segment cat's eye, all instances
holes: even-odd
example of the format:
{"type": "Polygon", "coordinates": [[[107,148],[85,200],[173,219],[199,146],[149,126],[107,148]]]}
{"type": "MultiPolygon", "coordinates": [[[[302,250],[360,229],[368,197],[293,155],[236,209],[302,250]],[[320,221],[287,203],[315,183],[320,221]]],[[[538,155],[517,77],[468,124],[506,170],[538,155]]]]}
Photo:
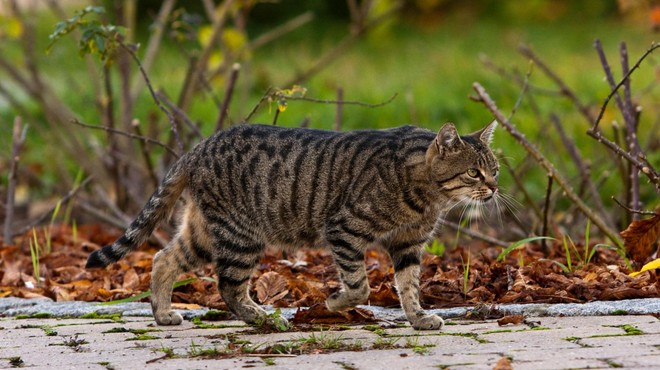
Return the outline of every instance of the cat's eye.
{"type": "Polygon", "coordinates": [[[499,173],[499,169],[494,169],[492,173],[493,178],[494,177],[497,177],[499,173]]]}
{"type": "Polygon", "coordinates": [[[467,171],[468,176],[475,178],[478,177],[479,173],[480,172],[476,169],[472,168],[467,171]]]}

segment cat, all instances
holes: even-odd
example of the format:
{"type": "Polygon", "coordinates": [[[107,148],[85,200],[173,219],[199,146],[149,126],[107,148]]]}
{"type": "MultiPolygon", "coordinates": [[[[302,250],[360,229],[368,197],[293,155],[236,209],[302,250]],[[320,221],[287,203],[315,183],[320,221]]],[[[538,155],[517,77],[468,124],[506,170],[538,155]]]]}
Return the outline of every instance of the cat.
{"type": "Polygon", "coordinates": [[[338,269],[343,288],[327,297],[327,309],[337,311],[365,303],[370,293],[364,261],[366,247],[380,246],[390,255],[394,266],[396,286],[405,315],[414,329],[440,329],[444,324],[441,317],[425,312],[420,305],[420,260],[442,213],[460,203],[485,203],[497,194],[499,164],[489,146],[497,121],[478,131],[461,137],[453,124],[447,123],[437,133],[412,126],[381,130],[362,130],[342,132],[248,124],[238,125],[216,133],[197,145],[174,164],[158,188],[124,234],[112,244],[95,251],[88,258],[86,268],[103,267],[118,260],[145,241],[157,225],[166,218],[184,190],[188,189],[187,200],[178,232],[170,243],[154,257],[151,286],[153,315],[158,325],[179,325],[182,321],[181,315],[171,309],[172,285],[179,275],[208,263],[214,263],[218,277],[218,287],[225,303],[236,316],[250,324],[266,318],[266,312],[249,297],[249,280],[267,245],[291,248],[326,246],[330,250],[338,269]]]}

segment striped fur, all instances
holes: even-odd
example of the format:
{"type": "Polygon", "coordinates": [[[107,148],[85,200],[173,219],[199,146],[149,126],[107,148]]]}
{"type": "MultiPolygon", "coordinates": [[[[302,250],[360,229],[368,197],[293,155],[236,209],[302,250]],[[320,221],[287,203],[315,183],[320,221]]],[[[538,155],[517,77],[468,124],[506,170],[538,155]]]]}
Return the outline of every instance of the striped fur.
{"type": "Polygon", "coordinates": [[[152,307],[157,323],[163,325],[179,324],[182,320],[179,314],[171,310],[172,284],[179,275],[209,262],[216,266],[221,295],[231,311],[246,322],[252,323],[265,316],[265,312],[248,295],[249,280],[266,246],[293,248],[322,246],[329,248],[337,265],[344,287],[326,299],[329,310],[341,310],[365,302],[370,292],[363,259],[367,246],[380,246],[392,256],[397,285],[403,308],[413,327],[420,329],[439,329],[443,323],[440,317],[425,313],[419,303],[419,275],[423,246],[430,241],[440,213],[460,202],[489,200],[497,190],[497,162],[489,147],[495,122],[478,132],[467,136],[459,136],[453,124],[447,124],[437,133],[411,126],[392,129],[337,132],[256,125],[240,125],[217,133],[194,148],[174,165],[147,204],[120,239],[90,255],[87,267],[102,267],[117,260],[146,240],[158,223],[165,218],[184,189],[188,189],[189,197],[178,233],[168,246],[155,256],[152,278],[152,307]]]}

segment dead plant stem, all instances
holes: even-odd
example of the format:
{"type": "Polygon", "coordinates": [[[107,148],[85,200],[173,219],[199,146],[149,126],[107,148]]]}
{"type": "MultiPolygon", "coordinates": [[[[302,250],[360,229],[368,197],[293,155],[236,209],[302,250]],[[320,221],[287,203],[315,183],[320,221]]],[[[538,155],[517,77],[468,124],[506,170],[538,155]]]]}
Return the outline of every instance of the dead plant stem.
{"type": "Polygon", "coordinates": [[[12,230],[13,217],[14,213],[15,196],[17,177],[18,164],[20,157],[20,152],[25,141],[28,125],[22,128],[22,120],[20,116],[16,116],[14,120],[12,135],[12,147],[11,158],[9,167],[8,180],[5,217],[3,235],[4,244],[11,244],[13,235],[12,230]]]}
{"type": "Polygon", "coordinates": [[[602,218],[584,203],[584,201],[578,196],[565,178],[557,171],[552,163],[544,157],[536,147],[526,139],[524,135],[520,132],[516,128],[499,109],[483,87],[478,82],[474,82],[473,87],[481,101],[518,143],[535,159],[537,163],[547,171],[548,175],[553,177],[569,199],[574,202],[584,215],[590,219],[608,238],[618,245],[622,244],[618,237],[618,233],[608,226],[602,218]]]}

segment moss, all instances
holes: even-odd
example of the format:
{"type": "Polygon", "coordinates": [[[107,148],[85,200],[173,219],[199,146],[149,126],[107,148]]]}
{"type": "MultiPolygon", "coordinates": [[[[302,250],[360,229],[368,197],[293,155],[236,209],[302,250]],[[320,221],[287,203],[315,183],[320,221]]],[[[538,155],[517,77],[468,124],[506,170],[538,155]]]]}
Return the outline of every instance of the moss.
{"type": "Polygon", "coordinates": [[[20,314],[15,316],[15,319],[40,319],[51,318],[55,317],[51,314],[43,312],[39,313],[29,314],[20,314]]]}
{"type": "Polygon", "coordinates": [[[510,329],[502,329],[500,330],[494,330],[481,333],[484,335],[488,334],[505,333],[509,333],[514,331],[510,329]]]}
{"type": "Polygon", "coordinates": [[[626,310],[621,309],[613,311],[610,315],[617,315],[621,316],[628,315],[628,312],[626,310]]]}
{"type": "Polygon", "coordinates": [[[212,329],[233,328],[242,328],[249,327],[248,325],[244,324],[210,324],[202,322],[202,319],[200,315],[199,317],[195,317],[192,319],[192,323],[194,324],[196,328],[203,329],[212,329]]]}
{"type": "Polygon", "coordinates": [[[92,312],[81,316],[81,318],[86,319],[108,319],[112,320],[116,322],[122,322],[122,316],[120,313],[112,314],[100,314],[97,312],[92,312]]]}

